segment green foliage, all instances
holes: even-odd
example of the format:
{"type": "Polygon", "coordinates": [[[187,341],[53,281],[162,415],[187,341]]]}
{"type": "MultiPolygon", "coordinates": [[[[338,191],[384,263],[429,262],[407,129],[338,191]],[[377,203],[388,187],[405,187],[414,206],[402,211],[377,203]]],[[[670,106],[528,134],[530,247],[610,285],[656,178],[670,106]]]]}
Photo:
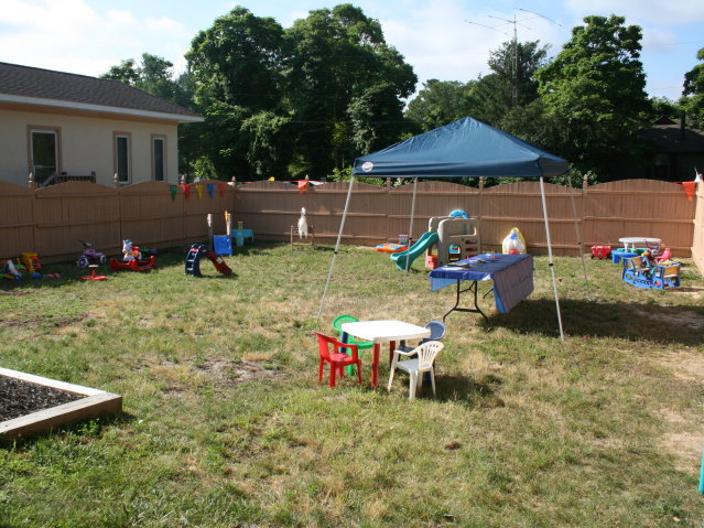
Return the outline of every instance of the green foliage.
{"type": "Polygon", "coordinates": [[[584,169],[598,169],[611,156],[635,150],[635,133],[646,121],[650,111],[650,106],[644,90],[645,78],[640,56],[642,34],[639,26],[624,26],[625,18],[617,16],[603,17],[593,16],[584,18],[585,25],[574,27],[571,39],[553,61],[538,71],[539,91],[548,118],[554,121],[553,129],[559,131],[554,144],[558,153],[584,169]]]}
{"type": "Polygon", "coordinates": [[[139,65],[134,59],[123,60],[119,65],[113,66],[100,78],[116,80],[133,87],[141,89],[151,94],[173,102],[186,101],[190,98],[185,92],[186,88],[185,81],[180,82],[173,79],[173,63],[161,57],[144,52],[139,65]]]}
{"type": "Polygon", "coordinates": [[[704,130],[704,48],[701,48],[696,55],[699,62],[694,68],[685,74],[684,89],[683,94],[682,105],[687,112],[695,127],[704,130]]]}
{"type": "Polygon", "coordinates": [[[421,129],[427,131],[441,126],[471,114],[470,108],[468,104],[468,85],[457,81],[442,81],[435,79],[428,79],[416,97],[411,100],[406,111],[406,117],[413,121],[421,129]]]}

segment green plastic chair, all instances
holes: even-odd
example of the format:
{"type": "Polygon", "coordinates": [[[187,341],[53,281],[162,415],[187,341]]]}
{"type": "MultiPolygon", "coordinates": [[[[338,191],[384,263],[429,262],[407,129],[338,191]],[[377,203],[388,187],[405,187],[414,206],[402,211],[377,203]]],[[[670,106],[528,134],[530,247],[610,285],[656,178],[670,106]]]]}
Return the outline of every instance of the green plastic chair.
{"type": "MultiPolygon", "coordinates": [[[[374,343],[367,341],[360,341],[355,338],[344,333],[341,328],[343,324],[353,322],[359,322],[356,317],[349,315],[339,315],[332,322],[332,327],[339,335],[340,342],[357,345],[359,351],[372,349],[374,343]]],[[[345,368],[345,372],[349,375],[354,375],[356,372],[356,365],[350,365],[345,368]]]]}

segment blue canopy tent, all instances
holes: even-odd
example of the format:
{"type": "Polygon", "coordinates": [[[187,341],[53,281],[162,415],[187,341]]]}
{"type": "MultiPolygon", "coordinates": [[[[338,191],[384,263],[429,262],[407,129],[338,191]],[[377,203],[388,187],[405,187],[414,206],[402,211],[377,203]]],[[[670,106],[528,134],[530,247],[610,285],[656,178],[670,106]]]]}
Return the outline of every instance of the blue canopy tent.
{"type": "Polygon", "coordinates": [[[353,186],[356,176],[388,178],[414,178],[414,189],[411,210],[411,225],[415,210],[415,184],[418,178],[501,177],[539,178],[550,269],[560,334],[563,339],[563,331],[553,263],[552,248],[543,181],[544,177],[558,176],[568,170],[568,162],[519,139],[512,135],[470,117],[466,117],[355,160],[349,187],[334,251],[322,296],[318,316],[322,313],[325,297],[341,241],[353,186]]]}

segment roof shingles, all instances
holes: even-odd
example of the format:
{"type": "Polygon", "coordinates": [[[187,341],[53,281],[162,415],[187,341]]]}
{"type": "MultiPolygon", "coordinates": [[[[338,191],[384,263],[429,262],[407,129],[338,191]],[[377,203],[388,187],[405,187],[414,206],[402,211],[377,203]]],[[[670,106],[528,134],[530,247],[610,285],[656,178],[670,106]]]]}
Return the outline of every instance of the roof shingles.
{"type": "Polygon", "coordinates": [[[198,118],[198,114],[169,101],[159,98],[139,89],[128,86],[118,81],[102,79],[81,75],[18,65],[0,62],[0,94],[38,98],[52,99],[70,102],[180,115],[198,118]]]}

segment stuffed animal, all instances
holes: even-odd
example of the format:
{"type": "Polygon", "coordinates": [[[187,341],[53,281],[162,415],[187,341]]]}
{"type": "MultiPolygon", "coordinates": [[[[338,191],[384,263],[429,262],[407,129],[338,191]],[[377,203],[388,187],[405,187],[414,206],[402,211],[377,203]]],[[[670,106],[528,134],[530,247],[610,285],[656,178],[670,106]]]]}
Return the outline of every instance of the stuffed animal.
{"type": "Polygon", "coordinates": [[[298,221],[297,225],[299,237],[301,239],[308,238],[308,226],[306,216],[306,210],[303,206],[301,209],[301,215],[298,221]]]}

